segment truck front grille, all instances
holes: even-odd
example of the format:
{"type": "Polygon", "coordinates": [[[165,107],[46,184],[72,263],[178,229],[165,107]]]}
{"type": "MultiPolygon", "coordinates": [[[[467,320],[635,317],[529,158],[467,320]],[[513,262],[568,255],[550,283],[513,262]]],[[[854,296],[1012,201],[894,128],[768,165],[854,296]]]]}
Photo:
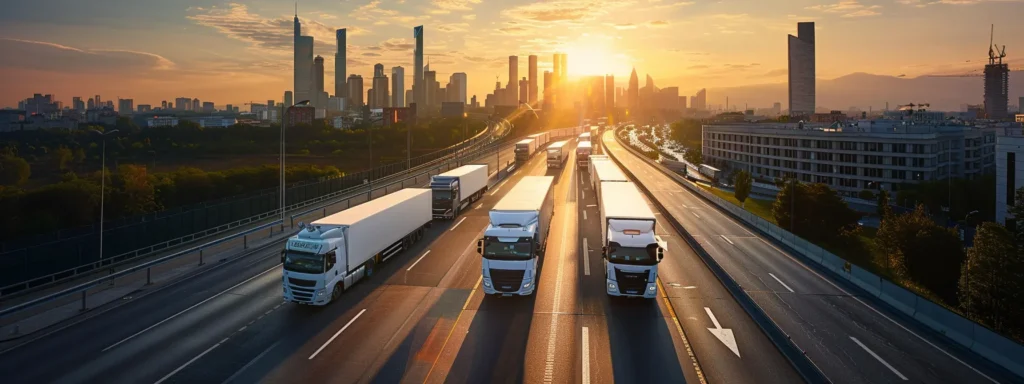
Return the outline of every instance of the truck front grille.
{"type": "Polygon", "coordinates": [[[615,275],[618,285],[620,293],[625,294],[629,294],[642,295],[647,286],[649,273],[649,270],[645,270],[641,272],[625,272],[615,267],[615,275]]]}
{"type": "Polygon", "coordinates": [[[514,270],[490,269],[491,280],[494,286],[495,290],[503,292],[514,292],[518,291],[522,283],[525,270],[514,270]]]}

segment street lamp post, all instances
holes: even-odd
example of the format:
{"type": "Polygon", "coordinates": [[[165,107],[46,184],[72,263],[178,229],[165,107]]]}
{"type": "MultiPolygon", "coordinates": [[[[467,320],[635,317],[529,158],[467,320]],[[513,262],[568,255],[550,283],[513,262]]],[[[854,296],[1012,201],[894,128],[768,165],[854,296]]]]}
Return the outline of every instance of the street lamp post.
{"type": "Polygon", "coordinates": [[[106,136],[119,132],[119,130],[115,129],[108,132],[103,132],[94,129],[91,131],[101,136],[102,145],[101,154],[101,196],[100,209],[99,232],[99,257],[102,261],[104,254],[104,225],[105,191],[105,174],[106,170],[105,163],[105,150],[106,136]]]}

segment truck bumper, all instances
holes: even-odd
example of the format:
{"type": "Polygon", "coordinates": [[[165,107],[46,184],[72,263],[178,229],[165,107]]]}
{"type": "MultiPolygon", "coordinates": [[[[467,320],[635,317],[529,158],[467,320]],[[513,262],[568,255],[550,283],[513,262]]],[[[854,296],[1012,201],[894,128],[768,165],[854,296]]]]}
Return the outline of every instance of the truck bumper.
{"type": "Polygon", "coordinates": [[[626,297],[639,297],[651,299],[657,297],[657,287],[656,283],[648,283],[643,293],[631,294],[624,293],[620,291],[618,284],[615,280],[606,279],[606,291],[609,296],[626,297]]]}
{"type": "Polygon", "coordinates": [[[510,292],[496,290],[493,285],[490,278],[483,278],[482,284],[484,293],[488,295],[511,296],[530,296],[535,292],[536,286],[531,282],[521,283],[519,290],[510,292]]]}

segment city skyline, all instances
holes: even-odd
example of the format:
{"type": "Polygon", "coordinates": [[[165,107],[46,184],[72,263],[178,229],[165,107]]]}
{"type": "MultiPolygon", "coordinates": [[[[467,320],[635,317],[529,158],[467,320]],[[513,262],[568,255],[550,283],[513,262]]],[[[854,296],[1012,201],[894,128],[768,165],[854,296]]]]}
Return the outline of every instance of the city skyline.
{"type": "MultiPolygon", "coordinates": [[[[796,21],[817,21],[818,78],[829,79],[857,72],[909,77],[929,73],[978,71],[984,58],[988,22],[996,24],[996,42],[1008,44],[1011,69],[1023,62],[1013,54],[1017,42],[1009,37],[1024,35],[1024,28],[1011,22],[1014,11],[1024,10],[1024,5],[1005,2],[979,2],[961,5],[900,2],[803,2],[799,5],[778,4],[766,9],[751,1],[741,14],[716,4],[638,1],[631,8],[614,1],[598,7],[579,7],[583,1],[565,1],[542,6],[518,3],[428,2],[411,0],[406,2],[358,1],[335,3],[308,1],[299,4],[298,15],[305,35],[315,38],[312,56],[322,55],[328,62],[325,82],[334,81],[336,69],[337,29],[347,29],[348,72],[371,78],[373,64],[412,67],[413,40],[408,29],[423,23],[427,36],[424,54],[442,79],[456,72],[468,73],[468,94],[481,97],[491,90],[493,76],[503,74],[508,56],[539,55],[538,73],[552,69],[551,52],[564,51],[569,56],[568,73],[572,78],[606,73],[626,80],[634,65],[666,85],[679,86],[681,94],[692,94],[699,89],[786,82],[786,34],[795,34],[796,21]],[[892,40],[927,16],[933,21],[914,30],[913,34],[948,40],[950,47],[941,53],[892,40]],[[851,47],[871,46],[871,60],[842,60],[851,47]],[[666,49],[645,49],[641,39],[664,42],[666,49]],[[977,15],[978,25],[955,22],[977,15]],[[655,9],[660,20],[641,20],[655,9]],[[846,34],[842,30],[855,26],[864,33],[846,34]],[[702,31],[674,37],[676,31],[702,31]],[[884,20],[906,19],[897,26],[884,20]]],[[[192,94],[224,104],[279,96],[282,90],[294,89],[290,68],[292,50],[291,25],[294,9],[291,5],[260,2],[216,6],[196,6],[168,10],[156,31],[173,24],[210,47],[198,50],[158,39],[151,31],[84,40],[79,33],[96,27],[79,23],[70,13],[76,6],[57,7],[46,29],[32,17],[8,20],[0,29],[0,45],[23,55],[0,60],[9,90],[0,96],[1,106],[12,106],[25,95],[37,92],[53,93],[66,102],[73,96],[98,93],[129,98],[152,105],[172,94],[192,94]],[[48,59],[77,63],[73,65],[37,61],[48,59]],[[85,55],[89,60],[60,60],[85,55]],[[233,75],[245,71],[246,79],[233,75]]],[[[407,71],[405,83],[413,84],[413,71],[407,71]]]]}

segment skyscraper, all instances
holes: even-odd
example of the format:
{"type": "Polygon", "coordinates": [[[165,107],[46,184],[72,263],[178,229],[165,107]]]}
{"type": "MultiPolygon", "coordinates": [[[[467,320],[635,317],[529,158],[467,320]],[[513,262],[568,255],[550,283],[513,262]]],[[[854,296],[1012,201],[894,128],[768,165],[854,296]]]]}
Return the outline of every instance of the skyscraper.
{"type": "Polygon", "coordinates": [[[610,114],[613,110],[615,106],[615,95],[614,76],[610,74],[605,76],[605,88],[604,86],[605,96],[606,100],[605,101],[606,114],[610,114]]]}
{"type": "Polygon", "coordinates": [[[627,107],[629,110],[636,111],[639,105],[639,93],[638,76],[634,66],[632,70],[629,81],[627,92],[627,107]]]}
{"type": "Polygon", "coordinates": [[[325,83],[324,74],[324,59],[319,55],[314,58],[313,73],[313,84],[312,97],[311,101],[315,108],[320,109],[326,108],[326,98],[321,96],[324,92],[325,83]]]}
{"type": "Polygon", "coordinates": [[[334,93],[335,97],[347,97],[347,89],[346,85],[347,73],[347,30],[344,28],[336,30],[336,34],[337,50],[335,56],[335,80],[334,93]]]}
{"type": "Polygon", "coordinates": [[[1008,64],[1003,63],[1003,53],[997,49],[993,50],[990,46],[989,55],[989,63],[984,66],[984,105],[986,117],[990,119],[1004,119],[1008,117],[1008,108],[1009,94],[1008,90],[1009,82],[1009,71],[1008,64]]]}
{"type": "MultiPolygon", "coordinates": [[[[424,92],[424,98],[423,107],[431,107],[440,105],[440,100],[438,100],[439,90],[440,86],[436,79],[436,72],[429,69],[429,65],[424,67],[422,84],[424,85],[423,94],[424,92]]],[[[419,103],[417,108],[420,108],[419,103]]]]}
{"type": "Polygon", "coordinates": [[[452,74],[449,81],[455,93],[454,94],[450,93],[448,95],[449,101],[467,103],[467,74],[462,72],[452,74]]]}
{"type": "Polygon", "coordinates": [[[518,104],[528,103],[529,91],[529,82],[527,77],[523,77],[519,82],[519,87],[518,85],[519,93],[518,104]]]}
{"type": "Polygon", "coordinates": [[[307,100],[314,101],[312,81],[313,61],[313,38],[309,36],[301,36],[301,24],[296,14],[294,18],[294,28],[293,32],[294,44],[293,71],[295,97],[299,102],[307,100]]]}
{"type": "Polygon", "coordinates": [[[134,112],[133,99],[118,99],[118,114],[131,114],[134,112]]]}
{"type": "Polygon", "coordinates": [[[195,112],[200,112],[201,110],[201,103],[199,99],[195,97],[192,101],[192,106],[191,110],[195,112]]]}
{"type": "Polygon", "coordinates": [[[414,74],[413,85],[414,101],[418,107],[425,105],[426,100],[425,96],[426,94],[423,82],[424,82],[423,44],[423,25],[414,27],[415,48],[414,53],[414,74]]]}
{"type": "Polygon", "coordinates": [[[406,105],[404,81],[404,68],[400,66],[392,67],[391,76],[391,107],[405,107],[406,105]]]}
{"type": "Polygon", "coordinates": [[[799,22],[798,27],[798,36],[788,35],[788,57],[789,67],[788,76],[789,108],[791,116],[811,115],[815,112],[816,91],[815,86],[815,34],[813,22],[799,22]]]}
{"type": "Polygon", "coordinates": [[[349,108],[354,109],[359,108],[363,106],[363,78],[359,75],[353,74],[348,77],[347,82],[349,98],[349,108]]]}
{"type": "Polygon", "coordinates": [[[83,102],[81,97],[73,97],[72,108],[73,110],[82,112],[85,111],[85,103],[83,102]]]}
{"type": "Polygon", "coordinates": [[[553,101],[552,98],[552,92],[553,86],[552,81],[553,75],[551,71],[545,71],[543,75],[544,82],[543,95],[543,110],[550,110],[553,101]]]}
{"type": "Polygon", "coordinates": [[[384,71],[384,66],[379,63],[374,65],[374,74],[372,86],[373,92],[373,99],[370,103],[372,108],[384,108],[389,106],[390,99],[388,85],[388,78],[384,71]]]}
{"type": "Polygon", "coordinates": [[[700,89],[696,94],[691,101],[691,105],[693,109],[700,110],[706,110],[707,108],[706,99],[707,101],[706,93],[706,89],[700,89]]]}
{"type": "Polygon", "coordinates": [[[286,108],[292,106],[293,104],[293,92],[291,91],[285,91],[284,96],[284,105],[286,108]]]}
{"type": "Polygon", "coordinates": [[[509,78],[507,88],[512,89],[514,94],[518,88],[518,56],[509,56],[509,69],[508,67],[509,78]]]}
{"type": "Polygon", "coordinates": [[[535,105],[537,102],[538,90],[537,61],[538,57],[535,55],[528,55],[528,65],[529,87],[528,101],[531,105],[535,105]]]}

